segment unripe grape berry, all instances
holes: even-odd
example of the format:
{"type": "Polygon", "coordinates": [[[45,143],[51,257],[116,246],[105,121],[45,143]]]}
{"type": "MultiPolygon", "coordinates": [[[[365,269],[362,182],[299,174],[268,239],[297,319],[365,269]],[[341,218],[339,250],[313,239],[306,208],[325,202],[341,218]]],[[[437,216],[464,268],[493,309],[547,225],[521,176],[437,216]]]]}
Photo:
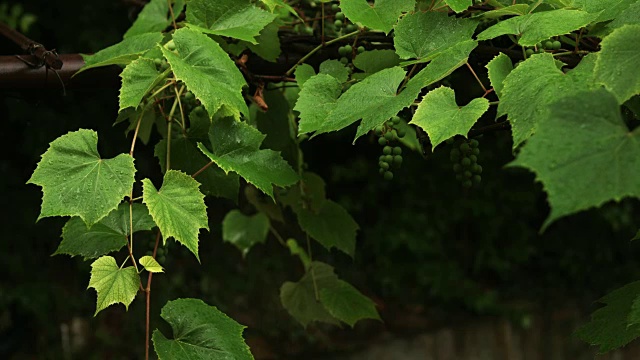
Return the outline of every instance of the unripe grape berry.
{"type": "Polygon", "coordinates": [[[469,144],[471,148],[476,148],[480,145],[479,144],[478,140],[474,139],[473,139],[469,141],[469,144]]]}
{"type": "Polygon", "coordinates": [[[397,131],[397,135],[399,138],[403,138],[406,134],[406,131],[403,129],[398,129],[397,131]]]}
{"type": "Polygon", "coordinates": [[[340,58],[340,62],[345,65],[347,65],[349,63],[349,59],[345,57],[341,57],[343,58],[340,58]]]}
{"type": "Polygon", "coordinates": [[[379,173],[382,174],[387,170],[381,167],[379,169],[379,173]]]}
{"type": "Polygon", "coordinates": [[[349,33],[357,30],[356,26],[352,24],[348,24],[345,28],[345,31],[349,33]]]}
{"type": "Polygon", "coordinates": [[[384,134],[384,136],[385,138],[390,141],[393,140],[394,136],[392,132],[389,131],[384,134]]]}
{"type": "Polygon", "coordinates": [[[175,43],[172,41],[166,44],[166,48],[170,51],[175,51],[176,49],[175,43]]]}
{"type": "Polygon", "coordinates": [[[398,146],[397,146],[393,148],[393,153],[394,155],[398,155],[402,154],[402,148],[398,146]]]}
{"type": "Polygon", "coordinates": [[[481,174],[483,169],[482,170],[482,166],[476,164],[472,169],[474,173],[479,174],[481,174]]]}
{"type": "Polygon", "coordinates": [[[473,182],[477,184],[479,184],[481,181],[481,176],[479,175],[474,175],[473,178],[473,182]]]}
{"type": "Polygon", "coordinates": [[[470,150],[470,147],[468,143],[464,142],[460,145],[460,149],[462,152],[466,152],[470,150]]]}
{"type": "Polygon", "coordinates": [[[156,58],[154,59],[154,63],[156,66],[160,66],[162,62],[163,59],[161,58],[156,58]]]}
{"type": "Polygon", "coordinates": [[[465,180],[462,184],[463,187],[466,188],[471,188],[473,184],[471,180],[465,180]]]}
{"type": "Polygon", "coordinates": [[[392,162],[394,158],[393,155],[385,155],[385,162],[389,163],[393,163],[392,162]]]}
{"type": "Polygon", "coordinates": [[[315,8],[317,5],[315,1],[310,1],[309,4],[311,8],[315,8]]]}
{"type": "Polygon", "coordinates": [[[475,155],[470,155],[469,158],[470,159],[472,163],[476,163],[477,161],[477,156],[475,155]]]}
{"type": "Polygon", "coordinates": [[[344,20],[345,16],[342,12],[337,12],[335,15],[335,19],[338,20],[344,20]]]}
{"type": "Polygon", "coordinates": [[[528,49],[526,49],[525,52],[526,56],[529,57],[533,55],[534,54],[534,50],[530,48],[528,49]]]}
{"type": "Polygon", "coordinates": [[[344,23],[340,20],[335,20],[334,23],[335,27],[341,27],[343,24],[344,23]]]}
{"type": "Polygon", "coordinates": [[[553,48],[553,42],[551,41],[546,41],[543,46],[544,46],[545,49],[550,50],[553,48]]]}
{"type": "Polygon", "coordinates": [[[193,93],[189,91],[187,91],[186,93],[185,91],[184,97],[185,101],[190,101],[194,99],[195,98],[193,93]]]}
{"type": "Polygon", "coordinates": [[[552,45],[552,49],[555,50],[559,50],[562,46],[561,42],[556,40],[557,41],[553,41],[552,45]]]}
{"type": "Polygon", "coordinates": [[[337,4],[332,4],[331,9],[333,11],[338,11],[339,9],[339,5],[337,4]]]}
{"type": "Polygon", "coordinates": [[[385,170],[389,169],[389,163],[385,162],[379,162],[379,167],[385,170]]]}
{"type": "Polygon", "coordinates": [[[393,150],[391,146],[385,146],[383,149],[383,153],[384,155],[388,155],[392,154],[393,150]]]}
{"type": "Polygon", "coordinates": [[[350,45],[345,45],[344,47],[346,52],[345,56],[351,54],[352,54],[353,50],[352,46],[350,45]]]}
{"type": "Polygon", "coordinates": [[[469,171],[468,170],[464,172],[463,175],[467,178],[471,178],[473,174],[469,171]]]}
{"type": "Polygon", "coordinates": [[[387,141],[383,135],[382,138],[381,136],[378,140],[378,143],[381,145],[386,145],[387,143],[387,141]]]}
{"type": "Polygon", "coordinates": [[[381,127],[377,127],[374,129],[374,133],[379,136],[382,135],[382,129],[381,127]]]}
{"type": "Polygon", "coordinates": [[[360,54],[364,52],[365,52],[365,50],[364,46],[359,46],[357,49],[357,53],[360,54]]]}
{"type": "Polygon", "coordinates": [[[313,35],[314,32],[312,27],[307,27],[309,26],[305,27],[304,26],[303,32],[308,35],[313,35]]]}
{"type": "Polygon", "coordinates": [[[452,149],[450,153],[452,157],[455,156],[457,158],[459,158],[461,154],[460,150],[459,150],[455,148],[453,149],[452,149]]]}
{"type": "Polygon", "coordinates": [[[338,48],[338,54],[341,56],[345,56],[347,54],[346,49],[346,48],[342,46],[338,48]]]}
{"type": "Polygon", "coordinates": [[[403,160],[403,157],[400,155],[397,155],[393,156],[393,163],[396,165],[401,165],[403,160]]]}
{"type": "Polygon", "coordinates": [[[387,180],[392,180],[393,178],[393,173],[390,171],[386,171],[384,174],[384,179],[387,180]]]}
{"type": "Polygon", "coordinates": [[[393,118],[391,119],[393,124],[399,124],[401,121],[400,117],[396,116],[393,116],[395,117],[391,117],[393,118]]]}
{"type": "Polygon", "coordinates": [[[479,148],[476,148],[472,149],[472,154],[477,156],[477,154],[478,156],[480,152],[479,148]]]}
{"type": "Polygon", "coordinates": [[[384,161],[385,157],[385,155],[380,155],[379,160],[380,161],[384,161]]]}
{"type": "Polygon", "coordinates": [[[462,166],[463,166],[467,167],[471,165],[471,159],[467,158],[469,157],[466,157],[462,158],[461,162],[462,166]]]}

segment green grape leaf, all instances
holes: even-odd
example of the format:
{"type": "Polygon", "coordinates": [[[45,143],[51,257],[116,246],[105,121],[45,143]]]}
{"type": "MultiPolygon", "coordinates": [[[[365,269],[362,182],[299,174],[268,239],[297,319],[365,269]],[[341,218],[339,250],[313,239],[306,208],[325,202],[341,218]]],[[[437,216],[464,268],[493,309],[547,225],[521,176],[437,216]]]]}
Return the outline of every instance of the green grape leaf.
{"type": "MultiPolygon", "coordinates": [[[[266,135],[261,147],[281,152],[282,157],[296,170],[299,166],[299,155],[298,142],[296,138],[297,128],[296,124],[293,120],[293,116],[289,102],[281,91],[268,91],[264,93],[264,99],[270,108],[266,111],[256,111],[254,116],[252,113],[251,119],[255,119],[256,126],[259,131],[266,135]]],[[[257,110],[257,105],[252,106],[257,110]]]]}
{"type": "Polygon", "coordinates": [[[281,286],[280,293],[280,297],[282,305],[289,313],[293,317],[306,328],[308,324],[315,321],[328,323],[335,325],[339,325],[339,321],[331,315],[321,302],[316,297],[316,286],[318,290],[325,288],[339,280],[334,273],[332,267],[323,263],[314,261],[310,264],[309,268],[303,277],[297,282],[286,282],[281,286]]]}
{"type": "Polygon", "coordinates": [[[572,8],[576,8],[592,14],[598,15],[594,22],[601,22],[611,20],[626,12],[629,5],[636,2],[638,0],[572,0],[571,5],[572,8]]]}
{"type": "Polygon", "coordinates": [[[414,124],[426,131],[429,136],[430,141],[433,148],[448,139],[456,135],[461,135],[466,136],[473,125],[489,108],[489,103],[487,99],[483,98],[476,98],[463,107],[459,107],[456,103],[454,90],[447,87],[439,87],[429,92],[420,103],[410,124],[414,124]]]}
{"type": "Polygon", "coordinates": [[[153,273],[160,273],[164,272],[164,270],[160,264],[151,256],[144,256],[139,259],[139,264],[140,264],[144,267],[146,271],[153,273]]]}
{"type": "Polygon", "coordinates": [[[294,109],[300,113],[299,132],[304,133],[320,130],[328,117],[330,112],[334,109],[338,98],[342,91],[342,84],[335,77],[325,74],[318,74],[309,78],[303,82],[306,86],[302,87],[294,109]]]}
{"type": "Polygon", "coordinates": [[[253,52],[262,58],[270,62],[276,62],[281,52],[280,41],[278,34],[279,28],[279,24],[273,21],[264,28],[256,39],[257,45],[250,42],[246,43],[248,48],[253,52]]]}
{"type": "MultiPolygon", "coordinates": [[[[82,256],[86,259],[96,258],[118,250],[125,246],[131,230],[130,217],[130,209],[128,203],[121,203],[117,209],[112,211],[104,218],[89,228],[79,217],[74,217],[68,220],[62,230],[62,241],[53,255],[66,254],[72,256],[82,256]]],[[[141,204],[133,203],[132,208],[133,232],[151,230],[155,225],[145,206],[141,204]]]]}
{"type": "Polygon", "coordinates": [[[121,154],[112,159],[101,159],[97,149],[98,137],[96,131],[82,129],[59,137],[51,143],[28,182],[42,187],[43,195],[41,212],[38,219],[54,216],[78,216],[85,222],[87,226],[91,226],[114,210],[125,196],[129,195],[134,182],[135,167],[133,158],[127,154],[121,154]]]}
{"type": "Polygon", "coordinates": [[[309,210],[318,213],[326,200],[325,181],[318,175],[311,172],[304,172],[300,185],[282,190],[278,197],[278,201],[284,205],[297,210],[302,208],[304,203],[309,210]]]}
{"type": "Polygon", "coordinates": [[[599,206],[611,200],[619,201],[626,197],[640,197],[640,159],[637,155],[640,150],[640,127],[630,132],[621,116],[619,106],[614,96],[603,88],[593,91],[577,93],[566,97],[550,105],[550,110],[545,117],[540,119],[536,135],[529,139],[511,166],[526,167],[537,174],[537,180],[542,182],[552,211],[543,226],[543,230],[551,223],[561,217],[590,208],[599,206]]]}
{"type": "Polygon", "coordinates": [[[628,317],[632,311],[632,307],[636,304],[640,295],[640,281],[635,281],[615,290],[600,299],[599,302],[605,304],[605,306],[597,310],[592,314],[590,322],[582,326],[576,331],[576,335],[582,340],[590,344],[599,346],[599,352],[604,353],[621,347],[629,343],[640,336],[640,324],[636,323],[632,324],[628,322],[628,317]]]}
{"type": "Polygon", "coordinates": [[[120,303],[124,304],[126,309],[134,299],[140,287],[140,279],[136,269],[132,266],[121,268],[117,265],[115,259],[110,256],[103,256],[94,261],[91,266],[92,267],[89,288],[94,288],[97,294],[96,310],[94,316],[104,309],[113,304],[120,303]]]}
{"type": "Polygon", "coordinates": [[[119,112],[129,107],[136,109],[146,95],[167,76],[168,73],[162,73],[157,70],[153,59],[139,58],[128,64],[120,75],[122,79],[122,85],[120,89],[119,100],[119,112]]]}
{"type": "Polygon", "coordinates": [[[463,18],[449,17],[447,13],[433,12],[415,12],[417,13],[405,15],[394,28],[394,45],[398,56],[402,59],[416,58],[425,61],[429,61],[443,51],[461,42],[471,40],[474,31],[479,22],[463,18]]]}
{"type": "Polygon", "coordinates": [[[183,28],[176,31],[173,35],[173,40],[176,46],[177,54],[162,46],[162,51],[169,63],[177,79],[184,82],[190,91],[200,100],[211,117],[223,107],[238,117],[240,113],[247,115],[248,109],[242,94],[242,89],[246,84],[243,76],[225,51],[213,40],[207,36],[196,31],[187,28],[183,28]]]}
{"type": "Polygon", "coordinates": [[[282,158],[278,152],[272,150],[259,148],[265,136],[257,130],[244,122],[237,121],[231,118],[221,118],[212,124],[209,134],[210,143],[213,151],[208,150],[203,143],[197,144],[200,150],[226,172],[233,171],[254,185],[263,192],[273,198],[273,185],[284,187],[289,186],[297,182],[298,178],[297,174],[282,158]]]}
{"type": "MultiPolygon", "coordinates": [[[[138,139],[146,145],[149,141],[153,127],[157,120],[157,115],[154,108],[156,104],[150,101],[145,104],[141,107],[139,106],[135,109],[131,107],[126,108],[119,112],[116,121],[114,122],[114,126],[124,121],[128,121],[129,125],[124,132],[126,137],[132,130],[135,134],[136,127],[138,130],[138,139]],[[138,121],[140,121],[140,126],[138,127],[138,121]]],[[[162,119],[166,124],[166,121],[163,117],[162,119]]]]}
{"type": "Polygon", "coordinates": [[[353,327],[356,322],[363,319],[380,319],[374,303],[363,295],[350,284],[340,279],[335,275],[333,267],[321,262],[314,261],[310,263],[309,268],[299,282],[285,282],[280,291],[281,302],[288,312],[305,327],[313,321],[319,321],[337,325],[339,319],[353,327]],[[317,299],[316,294],[320,295],[317,299]]]}
{"type": "Polygon", "coordinates": [[[547,116],[548,104],[564,96],[573,94],[590,88],[593,83],[593,73],[582,71],[585,67],[592,68],[594,58],[590,56],[583,59],[577,67],[566,74],[557,68],[555,60],[551,54],[539,54],[531,57],[522,63],[509,74],[504,80],[500,105],[502,110],[507,113],[512,126],[513,146],[517,147],[536,132],[537,123],[547,116]]]}
{"type": "Polygon", "coordinates": [[[445,2],[449,7],[452,10],[457,13],[459,13],[465,10],[472,5],[472,1],[470,0],[445,0],[445,2]]]}
{"type": "Polygon", "coordinates": [[[381,70],[397,66],[400,62],[400,59],[394,50],[385,49],[383,50],[370,50],[357,55],[353,60],[353,65],[357,68],[369,74],[375,73],[381,70]]]}
{"type": "Polygon", "coordinates": [[[413,10],[415,6],[415,0],[377,0],[373,6],[369,4],[366,0],[342,0],[340,3],[341,10],[348,19],[355,23],[373,30],[382,31],[387,34],[391,31],[394,25],[402,13],[408,12],[413,10]]]}
{"type": "Polygon", "coordinates": [[[284,222],[284,220],[281,207],[276,203],[272,199],[261,192],[254,186],[245,186],[244,190],[247,201],[257,209],[260,212],[268,216],[270,219],[281,222],[284,222]]]}
{"type": "Polygon", "coordinates": [[[338,94],[341,88],[341,84],[333,78],[327,79],[321,74],[309,80],[307,84],[316,79],[312,86],[306,86],[301,90],[299,99],[294,109],[300,112],[299,132],[304,133],[314,132],[317,134],[340,130],[360,119],[362,120],[354,140],[383,123],[413,102],[419,91],[403,91],[397,94],[398,88],[405,76],[405,71],[398,67],[380,71],[353,85],[336,102],[331,102],[332,98],[338,94]]]}
{"type": "MultiPolygon", "coordinates": [[[[171,140],[171,167],[189,174],[194,174],[211,162],[197,147],[197,141],[203,141],[198,137],[197,130],[194,132],[194,122],[203,120],[198,117],[205,117],[206,125],[207,130],[211,123],[203,110],[201,115],[190,113],[191,127],[186,136],[182,136],[171,140]]],[[[237,174],[231,173],[227,174],[217,165],[213,164],[197,175],[195,178],[201,185],[200,189],[203,194],[213,196],[227,198],[237,203],[239,189],[239,178],[237,174]]],[[[166,171],[167,140],[163,138],[155,147],[155,155],[159,160],[162,171],[166,171]]]]}
{"type": "Polygon", "coordinates": [[[592,14],[578,10],[558,9],[555,10],[532,13],[526,15],[513,17],[499,22],[480,33],[477,37],[478,40],[488,40],[503,35],[510,34],[518,36],[518,44],[522,46],[534,46],[535,44],[548,39],[554,36],[563,35],[579,29],[593,22],[598,16],[598,14],[592,14]]]}
{"type": "Polygon", "coordinates": [[[220,359],[231,360],[250,360],[254,359],[243,338],[243,332],[246,327],[238,323],[223,313],[214,306],[209,305],[198,299],[179,299],[168,302],[162,309],[161,317],[170,324],[173,330],[173,339],[166,338],[159,329],[154,330],[152,338],[154,347],[159,360],[179,359],[202,360],[220,359]]]}
{"type": "Polygon", "coordinates": [[[172,237],[187,247],[196,257],[199,262],[198,247],[198,235],[201,228],[209,229],[204,195],[199,190],[199,183],[190,176],[175,170],[169,170],[165,173],[162,187],[158,191],[149,179],[143,179],[143,201],[147,206],[152,217],[162,233],[165,244],[167,238],[172,237]]]}
{"type": "Polygon", "coordinates": [[[619,104],[623,103],[634,95],[640,93],[640,76],[637,75],[637,67],[640,60],[640,52],[637,48],[637,44],[640,43],[640,25],[626,25],[615,30],[602,41],[600,45],[602,50],[598,53],[598,57],[595,67],[595,76],[597,81],[601,83],[614,94],[618,100],[619,104]]]}
{"type": "Polygon", "coordinates": [[[263,10],[253,5],[250,0],[218,0],[214,2],[206,0],[191,0],[188,5],[186,14],[187,26],[211,34],[235,38],[257,44],[256,37],[261,33],[259,32],[275,19],[276,15],[263,10]]]}
{"type": "MultiPolygon", "coordinates": [[[[477,45],[476,41],[471,40],[464,41],[444,51],[434,58],[430,63],[408,82],[406,88],[413,92],[417,91],[419,93],[420,89],[436,82],[451,74],[455,70],[467,62],[470,53],[477,45]]],[[[402,64],[418,63],[422,61],[409,61],[402,64]]]]}
{"type": "Polygon", "coordinates": [[[153,48],[163,39],[163,34],[159,32],[155,33],[147,33],[129,37],[118,43],[102,50],[92,55],[82,55],[85,64],[74,76],[82,72],[92,68],[110,65],[126,65],[138,58],[144,53],[153,48]]]}
{"type": "Polygon", "coordinates": [[[493,58],[486,66],[488,72],[488,76],[495,93],[501,100],[503,85],[504,87],[504,81],[509,74],[513,69],[513,65],[511,60],[508,56],[503,53],[501,53],[493,58]]]}
{"type": "Polygon", "coordinates": [[[625,10],[616,16],[614,20],[607,24],[606,29],[611,30],[616,29],[628,24],[631,25],[636,25],[640,24],[640,2],[634,2],[625,10]]]}
{"type": "Polygon", "coordinates": [[[325,200],[316,212],[302,207],[295,207],[293,208],[297,215],[299,224],[303,230],[327,249],[334,247],[347,254],[353,257],[355,251],[356,235],[359,227],[348,212],[340,205],[330,200],[325,200]]]}
{"type": "Polygon", "coordinates": [[[222,236],[223,240],[232,244],[238,248],[242,253],[244,257],[251,248],[256,244],[265,242],[269,231],[270,223],[269,219],[264,213],[258,213],[252,216],[247,216],[243,214],[238,210],[232,210],[227,213],[222,222],[222,236]]]}
{"type": "Polygon", "coordinates": [[[168,16],[169,10],[169,2],[165,0],[152,0],[146,4],[131,27],[126,32],[123,37],[126,38],[146,33],[155,32],[162,32],[172,23],[168,16]]]}
{"type": "Polygon", "coordinates": [[[493,19],[498,18],[504,16],[509,16],[516,15],[518,16],[527,14],[529,9],[529,4],[515,4],[482,13],[481,16],[486,19],[493,19]]]}
{"type": "Polygon", "coordinates": [[[640,240],[640,230],[638,230],[638,232],[636,234],[631,240],[632,241],[640,240]]]}
{"type": "Polygon", "coordinates": [[[337,60],[331,59],[325,61],[321,63],[319,69],[319,73],[323,74],[327,74],[335,77],[338,81],[342,83],[347,81],[349,76],[349,69],[343,64],[337,60]]]}
{"type": "Polygon", "coordinates": [[[302,88],[303,84],[308,80],[315,75],[316,75],[315,71],[312,66],[311,66],[307,64],[301,64],[301,65],[297,67],[294,73],[294,75],[299,87],[302,88]]]}
{"type": "Polygon", "coordinates": [[[381,320],[373,301],[365,296],[349,283],[342,280],[338,280],[330,287],[323,288],[319,290],[320,300],[331,315],[353,327],[358,320],[369,319],[381,320]]]}

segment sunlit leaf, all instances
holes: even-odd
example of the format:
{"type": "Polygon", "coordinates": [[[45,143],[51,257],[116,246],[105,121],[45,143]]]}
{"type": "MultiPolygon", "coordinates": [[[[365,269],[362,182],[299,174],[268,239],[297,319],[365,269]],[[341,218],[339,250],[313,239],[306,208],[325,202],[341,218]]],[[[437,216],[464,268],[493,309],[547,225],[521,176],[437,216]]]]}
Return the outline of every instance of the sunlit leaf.
{"type": "Polygon", "coordinates": [[[135,268],[132,266],[121,268],[117,265],[115,259],[110,256],[103,256],[94,261],[91,266],[92,267],[89,288],[94,288],[97,294],[96,310],[94,316],[104,309],[113,304],[120,303],[124,304],[127,309],[133,300],[138,291],[140,282],[139,276],[135,268]]]}
{"type": "Polygon", "coordinates": [[[95,131],[82,129],[59,137],[51,143],[28,182],[42,187],[43,195],[41,212],[38,219],[53,216],[79,216],[89,226],[93,225],[116,208],[123,198],[130,194],[134,181],[135,170],[132,157],[127,154],[121,154],[112,159],[101,159],[97,149],[98,136],[95,131]]]}
{"type": "Polygon", "coordinates": [[[160,189],[156,189],[152,182],[148,179],[143,179],[143,201],[147,206],[151,215],[158,226],[165,240],[170,237],[184,245],[199,259],[198,250],[198,235],[201,228],[209,229],[204,195],[199,190],[199,183],[190,176],[175,170],[170,170],[165,173],[163,183],[160,189]]]}

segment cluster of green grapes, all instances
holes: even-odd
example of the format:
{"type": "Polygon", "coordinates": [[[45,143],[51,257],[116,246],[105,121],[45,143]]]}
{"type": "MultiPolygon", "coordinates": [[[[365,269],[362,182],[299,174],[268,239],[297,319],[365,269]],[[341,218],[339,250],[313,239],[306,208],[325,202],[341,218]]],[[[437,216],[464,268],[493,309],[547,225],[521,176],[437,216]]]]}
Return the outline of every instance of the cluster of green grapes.
{"type": "Polygon", "coordinates": [[[333,4],[330,9],[335,12],[334,19],[334,25],[336,33],[340,33],[344,31],[344,33],[349,33],[357,30],[359,28],[355,24],[347,23],[347,19],[346,19],[344,14],[341,12],[338,4],[333,4]]]}
{"type": "Polygon", "coordinates": [[[543,53],[546,51],[553,51],[561,49],[562,45],[560,41],[556,40],[547,40],[547,41],[540,43],[537,44],[533,47],[527,48],[525,51],[526,57],[529,57],[535,53],[543,53]]]}
{"type": "Polygon", "coordinates": [[[404,137],[406,134],[404,130],[405,129],[397,128],[401,121],[399,117],[395,116],[373,131],[378,137],[378,143],[383,147],[382,154],[379,158],[379,173],[387,180],[392,180],[393,176],[392,167],[399,168],[403,162],[402,149],[400,146],[395,145],[397,139],[404,137]]]}
{"type": "MultiPolygon", "coordinates": [[[[354,54],[352,45],[346,45],[338,48],[338,52],[341,57],[340,60],[345,65],[349,63],[350,59],[352,59],[354,54]]],[[[359,46],[356,50],[358,54],[363,53],[365,50],[364,46],[359,46]]]]}
{"type": "Polygon", "coordinates": [[[446,142],[453,145],[450,154],[450,159],[453,163],[453,169],[456,175],[456,180],[460,181],[464,188],[470,188],[475,184],[479,184],[481,180],[482,167],[477,162],[480,151],[478,147],[480,143],[475,139],[467,140],[465,139],[456,141],[452,138],[446,142]]]}

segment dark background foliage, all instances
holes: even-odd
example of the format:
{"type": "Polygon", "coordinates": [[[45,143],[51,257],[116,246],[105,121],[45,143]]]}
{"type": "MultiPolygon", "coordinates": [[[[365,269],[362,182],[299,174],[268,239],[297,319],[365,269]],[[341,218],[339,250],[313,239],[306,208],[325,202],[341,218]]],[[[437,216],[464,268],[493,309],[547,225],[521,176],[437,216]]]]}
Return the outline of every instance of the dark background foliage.
{"type": "MultiPolygon", "coordinates": [[[[331,333],[366,335],[381,328],[403,332],[402,319],[409,315],[442,320],[453,314],[496,314],[521,322],[538,307],[562,308],[567,300],[589,307],[591,302],[613,288],[640,277],[639,246],[628,241],[638,228],[638,201],[625,201],[571,216],[554,224],[542,235],[538,231],[548,212],[545,194],[529,172],[504,168],[512,159],[509,131],[487,133],[480,138],[483,185],[466,192],[453,180],[448,145],[442,145],[426,159],[417,153],[406,154],[404,164],[390,183],[377,174],[377,159],[381,151],[374,138],[364,138],[351,146],[352,127],[336,134],[321,136],[303,144],[307,165],[327,181],[327,194],[347,208],[361,226],[355,260],[315,247],[314,255],[336,266],[338,273],[378,302],[385,324],[369,321],[359,324],[354,332],[313,325],[306,332],[289,317],[278,301],[281,282],[299,278],[302,268],[274,239],[253,249],[244,260],[236,249],[220,240],[220,221],[233,203],[210,198],[207,203],[211,213],[211,232],[201,235],[201,265],[182,247],[170,242],[165,274],[155,277],[152,310],[156,314],[151,327],[167,328],[157,315],[165,301],[181,297],[196,297],[216,306],[247,326],[246,337],[271,342],[275,351],[291,356],[329,349],[331,333]]],[[[39,187],[25,185],[40,157],[54,138],[79,128],[90,128],[100,132],[99,152],[106,158],[129,149],[122,125],[112,126],[117,114],[117,89],[97,88],[70,92],[65,96],[59,91],[0,89],[1,157],[2,240],[0,244],[0,358],[61,358],[65,328],[80,318],[89,346],[85,358],[139,358],[144,331],[144,304],[140,297],[127,312],[120,306],[111,307],[94,318],[95,292],[88,289],[89,263],[65,256],[49,256],[56,250],[65,218],[48,218],[37,222],[41,193],[39,187]]],[[[72,0],[23,4],[25,11],[38,16],[27,35],[61,53],[94,52],[120,40],[139,8],[124,1],[94,2],[72,0]]],[[[139,179],[159,169],[151,147],[138,147],[139,179]]],[[[450,81],[458,94],[476,86],[465,73],[456,72],[450,81]]],[[[0,55],[19,54],[19,48],[0,38],[0,55]]],[[[246,199],[240,198],[240,209],[251,211],[246,199]]]]}

